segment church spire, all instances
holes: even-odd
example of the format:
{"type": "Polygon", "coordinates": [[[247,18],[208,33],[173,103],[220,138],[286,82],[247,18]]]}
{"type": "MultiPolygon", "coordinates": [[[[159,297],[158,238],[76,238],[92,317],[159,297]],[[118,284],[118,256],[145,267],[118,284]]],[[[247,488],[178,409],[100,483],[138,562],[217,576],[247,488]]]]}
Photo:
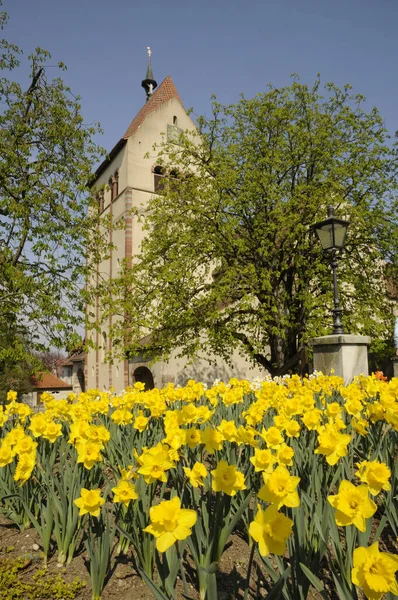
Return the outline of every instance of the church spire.
{"type": "Polygon", "coordinates": [[[147,47],[148,59],[148,64],[146,74],[146,78],[142,81],[141,85],[145,90],[147,98],[147,102],[149,100],[154,90],[157,86],[157,82],[154,79],[151,63],[151,50],[149,46],[147,47]]]}

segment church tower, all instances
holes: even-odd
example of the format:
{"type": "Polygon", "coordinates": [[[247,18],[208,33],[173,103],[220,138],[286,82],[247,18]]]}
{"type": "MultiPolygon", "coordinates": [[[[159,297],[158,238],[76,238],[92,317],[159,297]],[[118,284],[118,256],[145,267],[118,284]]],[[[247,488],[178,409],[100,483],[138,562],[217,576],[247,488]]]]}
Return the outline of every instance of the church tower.
{"type": "MultiPolygon", "coordinates": [[[[158,87],[153,75],[150,50],[148,47],[148,63],[146,76],[142,83],[146,96],[146,102],[131,122],[122,136],[96,171],[93,188],[106,190],[97,197],[101,214],[112,224],[108,231],[109,240],[116,248],[110,252],[110,257],[99,266],[97,278],[98,282],[116,277],[122,263],[131,264],[140,249],[143,238],[142,226],[132,214],[132,209],[142,209],[162,185],[162,168],[157,165],[157,158],[153,150],[154,144],[161,145],[164,139],[176,141],[181,131],[193,131],[197,127],[186,112],[172,78],[168,75],[158,87]],[[120,220],[124,221],[124,228],[116,227],[120,220]],[[145,158],[147,154],[152,158],[145,158]]],[[[88,351],[86,362],[86,373],[87,389],[94,388],[101,390],[114,389],[117,393],[138,381],[144,382],[147,388],[164,386],[169,382],[184,384],[189,379],[212,383],[216,377],[226,381],[232,376],[252,378],[264,376],[264,371],[245,362],[236,351],[228,364],[220,358],[213,357],[211,366],[207,356],[188,365],[186,360],[179,357],[177,350],[168,360],[150,364],[146,358],[138,356],[110,364],[105,357],[112,347],[109,332],[115,317],[110,317],[107,323],[103,324],[100,331],[91,331],[97,349],[88,351]]],[[[100,308],[97,300],[96,306],[90,307],[99,322],[100,308]]]]}
{"type": "MultiPolygon", "coordinates": [[[[131,214],[132,208],[143,206],[156,191],[161,175],[156,168],[156,157],[153,152],[153,144],[161,144],[164,133],[169,140],[180,130],[193,130],[196,126],[186,112],[174,83],[169,75],[158,85],[154,77],[151,62],[151,51],[148,46],[148,64],[145,78],[141,83],[146,95],[146,102],[128,126],[124,134],[111,150],[107,158],[98,168],[92,185],[94,189],[106,189],[97,197],[100,212],[116,226],[121,219],[125,221],[123,229],[109,229],[109,241],[117,247],[111,253],[110,258],[99,266],[98,280],[115,277],[123,259],[128,263],[138,251],[143,237],[141,226],[131,214]],[[152,159],[144,158],[148,152],[152,159]]],[[[106,353],[111,349],[112,341],[109,336],[109,329],[112,323],[112,317],[107,324],[103,326],[100,332],[87,332],[95,342],[98,349],[89,351],[86,360],[86,374],[87,388],[109,389],[113,387],[117,393],[140,377],[150,377],[147,364],[137,360],[135,365],[129,365],[127,360],[112,364],[106,363],[106,353]]],[[[92,308],[98,321],[100,308],[98,304],[92,308]]],[[[155,381],[155,385],[161,385],[162,381],[155,381]]]]}

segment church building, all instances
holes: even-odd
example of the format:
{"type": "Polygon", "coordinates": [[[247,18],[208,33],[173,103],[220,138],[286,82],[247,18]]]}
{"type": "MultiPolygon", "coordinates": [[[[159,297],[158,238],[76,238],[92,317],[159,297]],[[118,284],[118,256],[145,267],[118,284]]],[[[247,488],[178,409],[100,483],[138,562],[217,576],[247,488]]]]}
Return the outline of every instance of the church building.
{"type": "MultiPolygon", "coordinates": [[[[196,129],[195,124],[187,113],[172,79],[168,75],[159,86],[154,78],[151,65],[150,49],[148,47],[148,66],[146,76],[141,84],[146,94],[146,102],[127,128],[123,136],[110,152],[107,158],[97,169],[93,186],[99,189],[104,185],[104,191],[98,198],[101,213],[116,225],[120,219],[124,219],[124,227],[109,230],[109,240],[117,248],[110,252],[110,259],[100,265],[101,277],[116,277],[122,260],[131,261],[138,252],[143,236],[142,227],[131,214],[131,209],[144,205],[161,185],[162,171],[156,164],[156,156],[153,161],[144,156],[148,153],[153,154],[153,144],[160,144],[166,135],[166,140],[175,139],[181,131],[196,129]]],[[[92,332],[97,349],[89,351],[86,357],[86,389],[97,388],[101,390],[113,388],[118,392],[137,381],[145,382],[147,388],[161,387],[169,382],[183,384],[191,378],[212,384],[215,379],[226,381],[231,377],[264,377],[265,371],[251,366],[238,355],[232,357],[232,367],[219,358],[215,367],[203,358],[188,366],[184,360],[171,357],[169,361],[152,363],[139,356],[111,364],[106,361],[106,353],[111,347],[112,342],[108,334],[110,324],[100,332],[92,332]]],[[[100,309],[98,304],[93,309],[98,319],[100,309]]]]}

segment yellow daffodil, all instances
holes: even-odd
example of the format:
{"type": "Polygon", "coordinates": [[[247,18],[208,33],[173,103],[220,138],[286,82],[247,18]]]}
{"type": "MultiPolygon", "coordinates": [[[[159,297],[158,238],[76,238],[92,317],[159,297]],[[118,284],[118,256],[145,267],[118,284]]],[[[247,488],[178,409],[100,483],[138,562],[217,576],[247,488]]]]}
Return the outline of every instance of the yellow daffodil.
{"type": "Polygon", "coordinates": [[[272,449],[277,448],[280,444],[284,442],[283,436],[278,428],[272,425],[268,430],[262,429],[261,436],[265,441],[267,446],[272,449]]]}
{"type": "Polygon", "coordinates": [[[221,460],[215,469],[211,471],[212,479],[212,488],[214,492],[223,492],[230,496],[235,496],[238,491],[246,489],[243,473],[239,472],[235,465],[228,465],[227,461],[221,460]]]}
{"type": "Polygon", "coordinates": [[[245,427],[241,425],[237,430],[237,442],[239,446],[244,444],[249,445],[256,448],[259,444],[259,441],[255,439],[259,434],[254,428],[248,425],[245,427]]]}
{"type": "Polygon", "coordinates": [[[174,544],[178,540],[184,540],[192,534],[191,528],[195,525],[198,516],[194,510],[181,508],[181,503],[179,497],[175,497],[170,500],[163,501],[158,505],[150,508],[150,514],[151,524],[146,527],[143,531],[151,534],[156,538],[156,549],[160,552],[164,552],[174,544]]]}
{"type": "Polygon", "coordinates": [[[15,391],[11,390],[7,392],[7,402],[17,401],[17,392],[15,391]]]}
{"type": "Polygon", "coordinates": [[[201,443],[201,434],[200,430],[195,428],[196,427],[192,427],[186,430],[185,440],[185,444],[189,446],[190,448],[194,448],[201,443]]]}
{"type": "Polygon", "coordinates": [[[347,526],[352,524],[356,526],[358,530],[364,532],[366,529],[366,519],[371,517],[376,512],[377,508],[376,504],[368,497],[368,489],[365,485],[357,487],[347,480],[343,480],[340,484],[338,494],[328,496],[328,501],[336,510],[335,519],[338,526],[347,526]]]}
{"type": "Polygon", "coordinates": [[[224,419],[223,418],[220,424],[217,428],[217,429],[221,434],[222,435],[224,440],[232,442],[235,442],[237,439],[237,431],[236,426],[234,421],[228,421],[224,419]]]}
{"type": "Polygon", "coordinates": [[[38,413],[33,415],[30,421],[29,429],[32,433],[35,438],[42,436],[47,427],[48,421],[43,413],[38,413]]]}
{"type": "Polygon", "coordinates": [[[343,410],[343,408],[340,404],[336,402],[332,402],[332,403],[327,404],[326,413],[329,418],[334,417],[334,418],[341,414],[343,410]]]}
{"type": "Polygon", "coordinates": [[[321,422],[322,416],[322,412],[318,409],[314,408],[314,409],[307,411],[301,418],[303,423],[308,430],[317,430],[321,422]]]}
{"type": "Polygon", "coordinates": [[[114,497],[113,501],[116,503],[123,503],[127,507],[131,500],[135,500],[139,498],[135,490],[134,485],[125,479],[121,479],[116,487],[112,488],[112,492],[114,493],[114,497]]]}
{"type": "Polygon", "coordinates": [[[250,461],[253,465],[255,469],[255,472],[266,471],[272,467],[275,462],[275,457],[269,449],[257,449],[256,447],[253,457],[250,457],[250,461]]]}
{"type": "Polygon", "coordinates": [[[168,445],[172,449],[176,451],[180,449],[186,442],[186,434],[187,430],[178,427],[176,428],[171,428],[167,430],[167,435],[162,441],[163,443],[168,445]]]}
{"type": "Polygon", "coordinates": [[[384,594],[390,592],[391,594],[398,595],[398,585],[396,580],[395,573],[398,569],[398,556],[388,553],[380,552],[378,548],[377,542],[367,548],[361,547],[355,549],[353,555],[353,567],[351,577],[354,584],[362,589],[366,597],[370,600],[380,600],[384,594]]]}
{"type": "Polygon", "coordinates": [[[146,483],[149,484],[157,480],[164,482],[167,481],[166,471],[175,466],[175,462],[171,460],[168,446],[161,443],[158,443],[155,447],[145,450],[139,458],[139,462],[140,466],[137,472],[143,475],[146,483]]]}
{"type": "Polygon", "coordinates": [[[139,412],[135,419],[134,420],[133,427],[139,431],[141,433],[146,430],[148,424],[150,419],[149,418],[144,416],[143,411],[139,411],[139,412]]]}
{"type": "Polygon", "coordinates": [[[207,427],[207,428],[201,431],[201,443],[205,445],[206,451],[210,454],[214,453],[217,450],[221,450],[223,442],[223,437],[221,433],[215,429],[211,427],[207,427]]]}
{"type": "Polygon", "coordinates": [[[266,556],[271,553],[282,556],[286,553],[286,540],[291,534],[293,525],[293,521],[288,518],[284,515],[278,512],[277,505],[273,504],[264,511],[259,504],[255,518],[249,525],[249,534],[259,545],[259,551],[262,556],[266,556]]]}
{"type": "Polygon", "coordinates": [[[9,417],[7,413],[4,411],[3,406],[0,406],[0,427],[3,427],[4,425],[7,421],[9,417]]]}
{"type": "Polygon", "coordinates": [[[133,415],[129,410],[125,409],[116,409],[111,415],[111,419],[116,423],[123,426],[127,425],[131,423],[133,419],[133,415]]]}
{"type": "Polygon", "coordinates": [[[359,417],[357,418],[353,417],[351,421],[351,425],[354,430],[358,433],[363,436],[368,435],[369,432],[367,431],[368,423],[366,420],[359,417]]]}
{"type": "Polygon", "coordinates": [[[278,464],[286,466],[293,466],[294,449],[284,443],[277,448],[275,457],[278,464]]]}
{"type": "Polygon", "coordinates": [[[34,442],[32,438],[28,435],[25,435],[25,436],[18,440],[18,441],[14,447],[14,449],[17,454],[30,453],[34,451],[37,447],[38,446],[37,442],[34,442]]]}
{"type": "Polygon", "coordinates": [[[291,475],[285,466],[279,465],[272,473],[263,473],[264,486],[259,490],[258,497],[261,499],[272,504],[275,503],[278,509],[285,505],[292,508],[299,506],[300,502],[296,488],[301,478],[291,475]]]}
{"type": "Polygon", "coordinates": [[[8,445],[7,444],[3,444],[0,448],[0,468],[3,467],[12,462],[15,455],[15,451],[8,445]]]}
{"type": "Polygon", "coordinates": [[[347,447],[351,439],[350,435],[346,434],[342,434],[331,424],[326,424],[324,431],[319,434],[318,439],[319,446],[314,451],[315,454],[322,454],[326,456],[326,461],[331,465],[335,465],[341,457],[346,456],[348,452],[347,447]]]}
{"type": "Polygon", "coordinates": [[[89,490],[85,488],[82,488],[80,497],[74,501],[75,505],[79,508],[79,516],[84,516],[85,514],[89,514],[92,516],[99,517],[101,511],[101,507],[105,502],[104,498],[101,497],[101,493],[99,489],[89,490]]]}
{"type": "Polygon", "coordinates": [[[376,461],[363,461],[357,464],[358,470],[356,474],[359,478],[361,482],[367,485],[371,494],[375,495],[379,494],[381,490],[390,491],[391,487],[389,480],[391,476],[391,470],[385,463],[376,461]]]}
{"type": "Polygon", "coordinates": [[[192,468],[184,467],[184,471],[189,480],[190,484],[195,488],[199,486],[204,486],[203,478],[207,476],[207,470],[204,464],[200,463],[201,462],[196,462],[192,468]]]}
{"type": "Polygon", "coordinates": [[[287,437],[293,437],[298,438],[300,434],[300,425],[297,421],[293,420],[290,420],[286,422],[285,427],[285,433],[287,437]]]}
{"type": "Polygon", "coordinates": [[[100,444],[104,445],[106,443],[110,440],[110,433],[105,426],[101,425],[95,425],[91,424],[85,431],[85,436],[87,440],[100,444]]]}
{"type": "Polygon", "coordinates": [[[62,425],[51,421],[49,422],[48,422],[46,427],[42,435],[43,438],[48,440],[52,443],[54,443],[56,439],[62,435],[62,425]]]}
{"type": "Polygon", "coordinates": [[[20,486],[24,485],[31,475],[33,471],[36,461],[36,450],[32,451],[34,452],[20,454],[17,465],[15,470],[14,479],[15,481],[19,482],[20,486]]]}
{"type": "Polygon", "coordinates": [[[78,453],[77,463],[83,463],[85,468],[89,470],[93,467],[95,463],[102,460],[101,452],[102,448],[102,444],[97,443],[88,441],[83,441],[78,443],[76,448],[78,453]]]}

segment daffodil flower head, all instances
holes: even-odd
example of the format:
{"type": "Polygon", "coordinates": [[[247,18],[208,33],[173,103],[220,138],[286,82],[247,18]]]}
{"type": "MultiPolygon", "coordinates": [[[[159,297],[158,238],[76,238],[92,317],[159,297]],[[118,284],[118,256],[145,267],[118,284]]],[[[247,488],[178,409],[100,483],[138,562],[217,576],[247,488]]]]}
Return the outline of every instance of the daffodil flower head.
{"type": "Polygon", "coordinates": [[[89,514],[92,516],[99,517],[101,510],[101,506],[105,503],[105,499],[101,497],[101,493],[99,489],[89,490],[85,488],[82,488],[80,497],[74,501],[75,505],[79,507],[79,516],[84,516],[85,514],[89,514]]]}
{"type": "Polygon", "coordinates": [[[366,529],[366,519],[374,515],[377,509],[376,504],[369,498],[367,485],[357,486],[346,480],[342,480],[340,484],[338,494],[328,496],[328,501],[336,510],[335,519],[338,526],[347,526],[352,524],[356,526],[358,530],[364,532],[366,529]]]}
{"type": "Polygon", "coordinates": [[[197,461],[192,468],[184,467],[185,474],[188,478],[191,485],[195,488],[197,488],[204,485],[203,478],[207,476],[207,470],[204,464],[197,461]]]}
{"type": "Polygon", "coordinates": [[[191,528],[195,525],[198,516],[194,510],[181,508],[181,500],[176,496],[170,500],[163,501],[158,505],[150,508],[150,516],[151,524],[146,527],[143,531],[151,534],[156,538],[156,549],[160,552],[164,552],[174,544],[178,540],[184,540],[192,534],[191,528]]]}
{"type": "Polygon", "coordinates": [[[341,434],[333,424],[328,423],[322,432],[318,436],[318,441],[319,445],[314,452],[316,454],[321,454],[325,455],[327,463],[333,466],[338,462],[341,457],[346,456],[348,452],[347,447],[351,440],[351,436],[347,434],[341,434]]]}
{"type": "Polygon", "coordinates": [[[264,486],[259,490],[258,497],[261,499],[272,504],[276,504],[278,509],[284,505],[293,508],[299,506],[300,500],[296,488],[301,478],[290,475],[289,471],[284,465],[280,465],[271,473],[263,473],[264,486]]]}
{"type": "Polygon", "coordinates": [[[257,449],[256,447],[253,457],[250,457],[250,461],[253,465],[255,469],[255,472],[266,471],[270,469],[272,470],[272,466],[276,461],[275,457],[269,449],[257,449]]]}
{"type": "Polygon", "coordinates": [[[212,480],[212,489],[216,492],[223,492],[230,496],[235,496],[238,491],[246,489],[243,473],[240,472],[235,465],[230,465],[222,459],[218,464],[215,470],[211,470],[212,480]]]}
{"type": "Polygon", "coordinates": [[[388,553],[380,552],[378,548],[378,541],[367,548],[363,547],[355,548],[353,555],[353,567],[351,575],[353,583],[362,589],[366,597],[370,600],[380,600],[384,594],[389,592],[398,596],[398,585],[396,580],[395,573],[398,569],[398,556],[388,553]]]}
{"type": "Polygon", "coordinates": [[[357,464],[358,470],[356,474],[359,478],[361,482],[367,484],[372,495],[376,495],[380,493],[381,490],[390,491],[391,487],[389,480],[391,476],[391,470],[385,463],[376,461],[363,461],[357,464]]]}
{"type": "Polygon", "coordinates": [[[129,481],[125,479],[121,479],[116,487],[112,488],[112,492],[114,493],[114,497],[113,501],[116,503],[122,503],[126,506],[128,506],[131,500],[135,500],[139,498],[136,492],[133,484],[129,481]]]}
{"type": "Polygon", "coordinates": [[[259,551],[262,556],[266,556],[271,553],[278,555],[284,555],[286,548],[286,540],[291,534],[293,525],[293,521],[288,518],[284,515],[278,512],[277,505],[273,504],[264,511],[259,504],[255,518],[249,525],[249,534],[259,545],[259,551]]]}

